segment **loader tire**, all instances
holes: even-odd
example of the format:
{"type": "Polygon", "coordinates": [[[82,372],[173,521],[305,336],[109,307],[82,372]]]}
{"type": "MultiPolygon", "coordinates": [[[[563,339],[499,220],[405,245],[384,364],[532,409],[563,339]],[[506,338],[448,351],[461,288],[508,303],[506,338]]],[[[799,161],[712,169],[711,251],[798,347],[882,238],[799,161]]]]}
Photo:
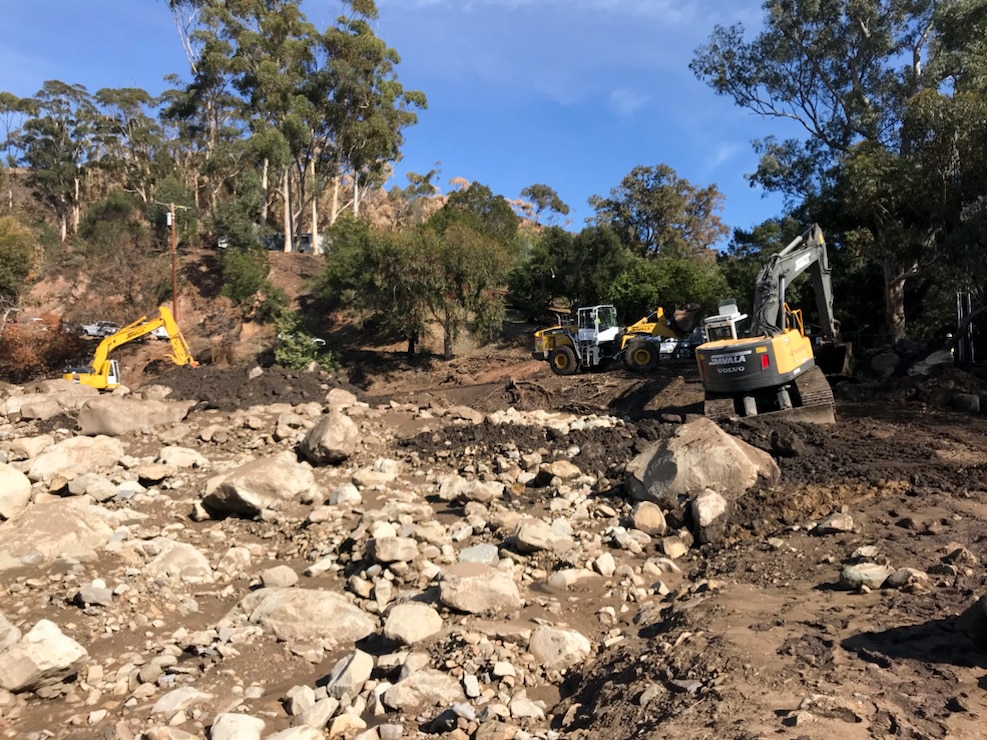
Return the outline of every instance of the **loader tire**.
{"type": "Polygon", "coordinates": [[[657,343],[644,341],[635,341],[628,344],[624,351],[624,361],[626,366],[631,370],[637,372],[642,372],[654,369],[658,365],[659,355],[657,343]]]}
{"type": "Polygon", "coordinates": [[[577,372],[578,368],[578,364],[574,350],[570,346],[564,345],[556,348],[549,354],[549,363],[552,370],[556,375],[565,376],[571,375],[577,372]]]}

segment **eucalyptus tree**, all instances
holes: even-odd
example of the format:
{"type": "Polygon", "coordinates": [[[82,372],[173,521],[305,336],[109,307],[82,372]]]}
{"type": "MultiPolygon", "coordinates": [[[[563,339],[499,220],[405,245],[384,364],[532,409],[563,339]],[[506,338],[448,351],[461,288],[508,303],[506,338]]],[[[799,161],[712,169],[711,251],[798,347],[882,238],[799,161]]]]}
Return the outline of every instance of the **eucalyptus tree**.
{"type": "Polygon", "coordinates": [[[548,185],[536,183],[522,189],[520,196],[530,202],[533,218],[538,223],[544,214],[549,225],[553,224],[560,215],[565,216],[569,214],[570,208],[561,198],[555,190],[548,185]]]}
{"type": "Polygon", "coordinates": [[[58,221],[62,242],[66,239],[69,231],[75,232],[78,227],[83,196],[83,180],[96,152],[95,126],[97,110],[92,98],[84,86],[77,84],[71,85],[58,81],[46,81],[32,100],[33,115],[24,122],[21,140],[24,152],[21,160],[30,170],[29,181],[40,200],[50,207],[58,221]]]}
{"type": "Polygon", "coordinates": [[[723,196],[714,184],[701,189],[681,177],[668,165],[636,166],[606,198],[596,195],[591,196],[588,203],[596,212],[592,223],[610,227],[625,245],[641,256],[675,255],[684,256],[699,254],[711,248],[729,232],[716,213],[722,209],[723,196]]]}
{"type": "Polygon", "coordinates": [[[331,223],[345,205],[351,205],[354,214],[359,214],[361,187],[380,185],[386,177],[388,166],[400,158],[404,129],[418,122],[415,110],[427,108],[427,100],[423,92],[405,90],[395,74],[400,60],[399,54],[374,34],[371,23],[379,18],[378,10],[373,0],[348,0],[344,3],[350,14],[338,17],[335,26],[328,27],[321,37],[323,64],[313,77],[309,88],[317,116],[313,124],[315,134],[312,152],[317,182],[330,184],[332,188],[331,223]],[[343,202],[341,190],[345,177],[352,191],[348,204],[343,202]]]}
{"type": "Polygon", "coordinates": [[[145,205],[154,199],[154,187],[158,178],[168,173],[159,168],[168,165],[167,144],[163,137],[164,133],[156,114],[157,100],[144,90],[137,88],[103,89],[95,93],[94,98],[101,111],[97,119],[97,135],[103,146],[100,167],[115,175],[118,185],[127,192],[134,193],[145,205]]]}
{"type": "Polygon", "coordinates": [[[931,93],[941,100],[962,88],[964,78],[982,77],[985,24],[983,0],[765,0],[763,30],[748,42],[742,26],[716,27],[707,43],[698,49],[690,66],[699,78],[741,107],[769,119],[798,124],[802,133],[782,140],[771,136],[753,143],[761,158],[751,182],[784,195],[790,208],[800,207],[815,220],[817,214],[830,214],[846,245],[857,249],[881,266],[884,283],[885,325],[893,342],[906,335],[905,286],[945,259],[948,227],[940,217],[927,212],[927,184],[922,171],[933,148],[946,143],[934,135],[934,128],[907,124],[931,93]]]}

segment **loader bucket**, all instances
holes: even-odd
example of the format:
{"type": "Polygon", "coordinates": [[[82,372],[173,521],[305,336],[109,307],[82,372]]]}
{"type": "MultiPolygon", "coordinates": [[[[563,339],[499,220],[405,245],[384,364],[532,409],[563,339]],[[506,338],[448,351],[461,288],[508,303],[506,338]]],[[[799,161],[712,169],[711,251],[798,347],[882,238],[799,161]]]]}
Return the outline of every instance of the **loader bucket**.
{"type": "Polygon", "coordinates": [[[689,304],[683,308],[675,310],[672,314],[670,321],[670,326],[684,337],[691,333],[700,322],[702,311],[701,307],[697,304],[689,304]]]}

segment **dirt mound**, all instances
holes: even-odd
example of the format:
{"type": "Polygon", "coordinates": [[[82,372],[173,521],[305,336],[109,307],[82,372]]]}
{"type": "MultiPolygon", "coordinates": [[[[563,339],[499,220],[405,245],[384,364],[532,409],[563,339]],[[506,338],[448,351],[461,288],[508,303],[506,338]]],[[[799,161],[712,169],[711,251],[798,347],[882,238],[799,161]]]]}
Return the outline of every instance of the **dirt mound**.
{"type": "Polygon", "coordinates": [[[317,371],[294,371],[278,365],[262,368],[255,365],[227,368],[205,366],[197,368],[175,368],[152,381],[172,389],[171,398],[177,400],[196,400],[200,408],[230,411],[261,404],[280,403],[295,404],[324,401],[327,391],[334,387],[343,387],[353,391],[343,379],[317,371]]]}

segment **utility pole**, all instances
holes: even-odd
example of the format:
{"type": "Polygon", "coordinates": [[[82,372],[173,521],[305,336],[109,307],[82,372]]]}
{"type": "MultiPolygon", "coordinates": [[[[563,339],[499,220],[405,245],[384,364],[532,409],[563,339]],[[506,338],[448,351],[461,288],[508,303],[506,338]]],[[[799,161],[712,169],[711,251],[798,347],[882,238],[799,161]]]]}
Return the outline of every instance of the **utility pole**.
{"type": "Polygon", "coordinates": [[[170,229],[172,281],[173,307],[172,312],[177,322],[178,315],[177,302],[177,232],[176,209],[189,210],[189,207],[177,205],[173,202],[167,203],[156,202],[157,205],[166,206],[170,209],[166,215],[166,222],[170,229]]]}
{"type": "Polygon", "coordinates": [[[171,233],[171,262],[172,276],[173,308],[172,312],[176,321],[178,320],[177,297],[177,236],[175,206],[174,202],[171,202],[168,217],[171,233]]]}

